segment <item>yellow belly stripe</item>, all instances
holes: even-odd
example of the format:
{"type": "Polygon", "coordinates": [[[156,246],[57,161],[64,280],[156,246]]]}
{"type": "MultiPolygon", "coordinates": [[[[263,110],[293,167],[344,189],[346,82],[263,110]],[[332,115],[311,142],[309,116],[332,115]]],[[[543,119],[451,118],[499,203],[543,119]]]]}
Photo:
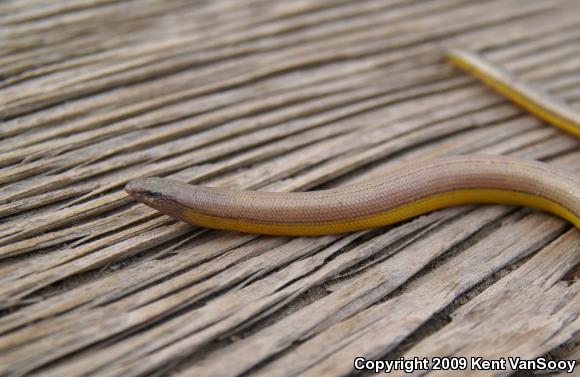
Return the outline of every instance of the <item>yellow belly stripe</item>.
{"type": "Polygon", "coordinates": [[[571,121],[566,118],[560,116],[531,100],[524,95],[516,91],[507,84],[497,80],[483,71],[472,65],[458,56],[453,55],[449,55],[448,60],[454,65],[462,69],[476,77],[486,84],[538,117],[552,125],[580,138],[580,126],[571,121]]]}
{"type": "Polygon", "coordinates": [[[514,191],[495,189],[464,189],[439,194],[418,200],[387,211],[368,216],[336,221],[320,223],[307,222],[301,223],[275,223],[259,222],[227,218],[199,213],[185,207],[182,208],[182,216],[184,221],[204,227],[249,233],[257,233],[275,235],[300,236],[313,236],[348,232],[389,225],[415,217],[435,210],[452,206],[470,204],[501,204],[531,207],[544,210],[568,220],[576,227],[580,229],[580,217],[559,204],[555,202],[542,197],[514,191]]]}

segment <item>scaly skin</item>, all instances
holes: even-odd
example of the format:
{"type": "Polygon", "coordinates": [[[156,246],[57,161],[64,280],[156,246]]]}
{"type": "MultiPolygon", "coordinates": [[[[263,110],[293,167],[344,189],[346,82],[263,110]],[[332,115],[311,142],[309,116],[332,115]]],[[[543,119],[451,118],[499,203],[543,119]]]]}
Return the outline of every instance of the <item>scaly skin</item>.
{"type": "Polygon", "coordinates": [[[573,223],[576,227],[580,228],[580,177],[540,162],[497,156],[456,156],[412,163],[391,171],[381,178],[368,182],[323,191],[285,193],[254,191],[240,191],[211,187],[189,185],[182,182],[159,178],[142,178],[131,181],[126,188],[127,192],[138,200],[176,219],[205,227],[250,233],[299,236],[332,234],[388,225],[442,208],[457,205],[477,203],[496,203],[534,207],[553,213],[573,223]]]}
{"type": "MultiPolygon", "coordinates": [[[[280,193],[249,191],[237,191],[219,188],[189,185],[181,182],[159,178],[144,178],[131,181],[125,190],[136,199],[176,219],[205,227],[250,233],[301,236],[332,234],[388,225],[438,209],[456,205],[482,203],[491,203],[528,206],[548,211],[569,221],[580,230],[580,177],[540,162],[497,156],[457,156],[413,163],[388,172],[385,176],[374,181],[330,190],[296,193],[280,193]]],[[[453,48],[446,54],[450,62],[472,74],[500,93],[545,121],[580,138],[580,115],[567,105],[515,78],[473,53],[453,48]]]]}
{"type": "Polygon", "coordinates": [[[546,122],[575,136],[580,138],[580,114],[565,103],[517,78],[485,60],[477,54],[461,49],[450,49],[447,53],[447,60],[453,65],[466,71],[515,103],[546,122]]]}

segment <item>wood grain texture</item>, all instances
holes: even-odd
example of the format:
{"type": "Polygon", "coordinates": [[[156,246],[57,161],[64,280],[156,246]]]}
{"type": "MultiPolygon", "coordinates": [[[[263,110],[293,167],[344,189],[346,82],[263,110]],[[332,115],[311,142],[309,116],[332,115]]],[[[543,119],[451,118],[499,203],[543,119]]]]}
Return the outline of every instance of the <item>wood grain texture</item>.
{"type": "Polygon", "coordinates": [[[579,3],[571,1],[506,1],[436,0],[432,1],[330,0],[314,1],[218,0],[209,2],[108,0],[24,1],[0,2],[0,375],[183,376],[339,376],[351,374],[354,355],[379,358],[473,354],[494,358],[511,352],[522,357],[578,358],[578,282],[569,275],[579,263],[580,233],[559,219],[529,210],[498,206],[460,207],[439,211],[393,227],[337,236],[310,238],[266,237],[196,229],[163,216],[129,198],[121,188],[132,178],[157,175],[199,184],[244,189],[287,191],[327,188],[368,180],[408,161],[455,154],[485,153],[537,159],[580,175],[580,143],[522,111],[471,78],[443,63],[443,48],[453,45],[466,46],[580,110],[579,3]]]}

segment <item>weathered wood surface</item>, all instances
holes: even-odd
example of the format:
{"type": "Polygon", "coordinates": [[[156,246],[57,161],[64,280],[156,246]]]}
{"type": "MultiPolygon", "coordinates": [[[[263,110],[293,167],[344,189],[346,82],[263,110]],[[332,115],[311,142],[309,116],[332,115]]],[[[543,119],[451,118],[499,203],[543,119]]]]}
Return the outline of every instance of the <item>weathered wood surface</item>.
{"type": "Polygon", "coordinates": [[[501,206],[460,207],[439,211],[396,226],[346,235],[311,238],[263,237],[197,229],[174,221],[130,199],[121,188],[132,177],[159,175],[210,185],[284,191],[330,187],[373,177],[391,166],[430,156],[475,153],[515,155],[544,161],[580,173],[580,144],[572,137],[541,123],[443,61],[442,50],[449,45],[466,45],[580,109],[580,1],[544,1],[358,1],[336,0],[307,1],[225,0],[205,1],[21,0],[0,3],[0,308],[0,375],[40,374],[48,376],[129,376],[163,374],[186,376],[339,376],[353,373],[353,357],[382,358],[458,355],[576,358],[580,320],[580,287],[572,271],[580,261],[580,233],[569,224],[544,213],[501,206]]]}

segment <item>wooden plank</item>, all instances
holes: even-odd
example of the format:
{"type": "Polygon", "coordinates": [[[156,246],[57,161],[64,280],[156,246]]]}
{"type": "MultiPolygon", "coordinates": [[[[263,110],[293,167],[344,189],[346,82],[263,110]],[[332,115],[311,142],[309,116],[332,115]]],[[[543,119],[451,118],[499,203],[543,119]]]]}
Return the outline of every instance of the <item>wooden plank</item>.
{"type": "Polygon", "coordinates": [[[523,2],[454,0],[415,1],[345,0],[300,1],[220,0],[206,2],[109,0],[25,1],[0,3],[0,308],[0,374],[127,376],[158,374],[197,376],[286,375],[338,376],[352,373],[354,355],[376,358],[461,355],[571,358],[578,328],[578,282],[566,278],[578,263],[579,232],[553,216],[502,206],[460,207],[439,211],[390,227],[351,234],[312,238],[265,237],[204,230],[176,222],[130,199],[122,189],[134,177],[157,175],[213,186],[282,191],[319,189],[363,181],[409,161],[452,154],[500,154],[542,160],[580,174],[579,142],[540,122],[443,61],[442,50],[449,45],[467,45],[516,74],[580,108],[580,65],[578,3],[561,0],[523,2]]]}

